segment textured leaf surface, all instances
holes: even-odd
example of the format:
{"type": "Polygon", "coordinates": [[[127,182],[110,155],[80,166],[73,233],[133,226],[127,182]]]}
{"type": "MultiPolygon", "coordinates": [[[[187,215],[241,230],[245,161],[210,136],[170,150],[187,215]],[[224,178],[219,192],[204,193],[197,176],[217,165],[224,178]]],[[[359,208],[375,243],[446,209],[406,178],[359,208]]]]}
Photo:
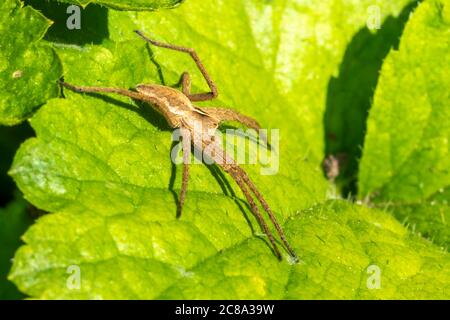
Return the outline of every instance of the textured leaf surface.
{"type": "Polygon", "coordinates": [[[61,64],[51,48],[39,42],[52,22],[29,6],[22,7],[22,2],[14,0],[4,0],[0,5],[0,92],[1,96],[0,103],[0,124],[13,125],[22,121],[47,100],[58,95],[58,89],[56,81],[61,75],[61,64]]]}
{"type": "MultiPolygon", "coordinates": [[[[450,296],[450,263],[448,255],[415,236],[411,236],[401,225],[388,215],[375,210],[338,202],[316,206],[292,216],[284,225],[289,238],[300,253],[302,263],[294,265],[277,261],[262,240],[251,236],[248,226],[232,208],[235,204],[220,197],[210,195],[197,204],[197,211],[179,221],[165,214],[167,209],[174,209],[170,194],[133,187],[126,188],[110,183],[108,194],[78,194],[88,208],[79,206],[44,217],[27,232],[24,240],[29,244],[19,250],[10,277],[24,291],[39,298],[122,298],[257,299],[303,299],[446,298],[450,296]],[[69,290],[66,286],[68,277],[67,268],[73,265],[80,266],[81,285],[79,290],[69,290]],[[380,269],[380,289],[371,289],[371,275],[369,265],[380,269]],[[211,226],[217,223],[221,226],[205,228],[205,221],[211,226]],[[207,202],[212,196],[216,203],[207,202]]],[[[104,186],[93,183],[93,190],[101,190],[104,186]]]]}
{"type": "MultiPolygon", "coordinates": [[[[393,47],[397,48],[405,25],[411,13],[417,5],[417,1],[411,1],[398,16],[390,16],[376,29],[363,28],[354,36],[348,45],[337,76],[330,79],[328,87],[326,109],[324,117],[326,152],[327,159],[337,159],[339,166],[339,172],[334,172],[327,170],[330,179],[334,179],[343,196],[351,195],[355,196],[357,192],[357,179],[358,167],[362,152],[368,114],[379,77],[382,64],[387,55],[393,47]]],[[[371,7],[368,11],[374,17],[375,7],[371,7]]],[[[376,21],[369,20],[372,24],[376,21]]]]}
{"type": "Polygon", "coordinates": [[[450,198],[450,154],[449,150],[450,130],[450,0],[430,0],[422,3],[414,13],[407,25],[398,51],[394,50],[390,53],[383,66],[379,85],[376,91],[374,105],[369,116],[368,129],[360,175],[360,197],[374,197],[376,202],[389,202],[399,218],[417,226],[416,230],[435,240],[437,243],[448,246],[450,239],[448,223],[450,219],[450,209],[448,205],[450,198]]]}
{"type": "Polygon", "coordinates": [[[85,7],[89,4],[97,4],[111,8],[121,10],[154,10],[162,8],[170,8],[179,4],[184,0],[52,0],[59,2],[69,3],[85,7]]]}
{"type": "MultiPolygon", "coordinates": [[[[111,38],[117,41],[136,38],[130,30],[138,29],[157,39],[172,43],[193,47],[199,51],[206,61],[207,66],[212,66],[211,74],[219,86],[222,102],[237,108],[244,108],[258,103],[258,119],[266,126],[279,122],[307,155],[322,160],[324,147],[323,116],[326,104],[328,83],[332,75],[336,76],[347,45],[358,31],[366,26],[369,6],[377,5],[380,9],[380,22],[390,15],[397,16],[410,0],[389,1],[357,0],[348,1],[336,0],[313,2],[304,0],[267,2],[256,0],[248,1],[232,0],[208,2],[192,0],[186,2],[179,9],[151,14],[136,12],[111,12],[108,20],[111,38]],[[251,72],[259,77],[238,79],[251,72]]],[[[175,83],[184,69],[193,70],[193,64],[180,59],[180,55],[154,49],[156,58],[164,70],[168,68],[171,72],[166,77],[169,83],[175,83]]],[[[202,84],[202,77],[197,72],[193,84],[202,84]]]]}
{"type": "MultiPolygon", "coordinates": [[[[181,220],[175,220],[176,200],[169,184],[179,193],[180,171],[174,172],[170,161],[171,133],[160,116],[145,105],[141,107],[133,106],[128,99],[104,99],[71,93],[65,90],[66,99],[53,99],[42,108],[31,121],[38,138],[28,140],[18,151],[11,172],[27,199],[40,208],[50,211],[75,212],[85,227],[102,232],[92,237],[81,237],[92,247],[115,256],[117,252],[106,252],[115,246],[97,226],[88,216],[97,216],[102,221],[104,213],[108,216],[119,212],[125,221],[132,220],[132,233],[128,235],[119,230],[117,235],[126,247],[140,255],[153,270],[155,281],[170,282],[176,275],[167,276],[159,254],[173,256],[172,263],[181,268],[187,268],[193,264],[252,237],[252,229],[259,231],[239,193],[235,195],[236,188],[215,169],[193,164],[186,206],[181,220]],[[106,241],[101,250],[93,240],[98,237],[106,241]],[[156,223],[155,235],[144,230],[153,228],[148,219],[156,223]],[[175,239],[184,247],[171,248],[175,239]],[[253,223],[248,224],[246,217],[253,223]]],[[[116,85],[126,87],[133,83],[145,82],[146,78],[157,77],[157,71],[151,71],[151,62],[142,41],[129,41],[118,44],[111,43],[102,47],[94,46],[80,50],[69,47],[58,48],[58,52],[67,65],[65,77],[69,82],[92,81],[92,72],[116,85]],[[149,65],[148,71],[140,66],[149,65]]],[[[282,221],[300,209],[324,200],[328,185],[316,165],[308,163],[298,149],[283,145],[279,174],[272,176],[260,176],[258,166],[247,165],[247,169],[282,221]],[[290,159],[298,159],[295,166],[289,166],[290,159]]],[[[31,263],[37,267],[34,279],[43,285],[48,279],[40,278],[39,273],[46,274],[48,257],[42,257],[31,263]]],[[[23,290],[32,296],[57,295],[63,292],[43,293],[24,284],[23,290]]],[[[31,266],[29,258],[16,258],[17,270],[31,266]]],[[[79,254],[65,245],[66,255],[78,265],[79,254]]],[[[258,241],[268,258],[277,260],[262,241],[258,241]]],[[[61,230],[71,228],[69,224],[54,222],[61,230]]],[[[103,297],[109,296],[100,289],[92,292],[103,297]]],[[[128,280],[116,282],[118,286],[126,287],[128,280]]],[[[154,297],[155,293],[135,296],[140,297],[154,297]]],[[[32,248],[42,254],[46,248],[32,248]]],[[[142,269],[138,273],[145,277],[147,272],[142,269]]],[[[22,282],[23,278],[15,278],[15,283],[22,282]]],[[[49,219],[59,218],[52,214],[49,219]]],[[[56,260],[62,259],[54,254],[56,260]]]]}
{"type": "MultiPolygon", "coordinates": [[[[40,208],[54,213],[41,218],[25,235],[26,244],[17,253],[10,277],[23,292],[38,298],[384,298],[446,298],[449,292],[448,255],[410,233],[390,216],[382,212],[339,202],[326,203],[328,185],[318,167],[323,149],[322,117],[329,76],[336,71],[347,42],[365,22],[366,2],[331,1],[313,5],[303,1],[267,3],[256,1],[220,1],[208,3],[193,0],[170,12],[133,13],[108,11],[109,40],[104,40],[101,45],[78,46],[57,44],[57,52],[63,62],[65,81],[82,85],[104,85],[130,88],[141,82],[175,84],[184,70],[192,72],[195,91],[206,90],[205,85],[187,56],[161,49],[149,48],[130,31],[137,28],[160,40],[195,47],[219,87],[220,99],[209,104],[229,106],[258,119],[265,128],[280,128],[280,166],[278,175],[262,176],[258,164],[245,166],[285,227],[287,235],[303,262],[294,266],[286,256],[282,263],[276,260],[235,185],[212,166],[193,165],[185,209],[181,218],[176,220],[176,197],[180,184],[180,170],[170,165],[171,134],[163,119],[146,105],[139,105],[125,98],[81,95],[65,90],[66,99],[52,99],[30,120],[38,138],[29,139],[19,150],[10,172],[27,199],[40,208]],[[375,263],[381,270],[382,290],[367,289],[367,267],[375,263]],[[67,288],[68,266],[80,266],[81,286],[78,291],[67,288]]],[[[400,12],[400,2],[391,2],[383,8],[383,14],[400,12]]]]}

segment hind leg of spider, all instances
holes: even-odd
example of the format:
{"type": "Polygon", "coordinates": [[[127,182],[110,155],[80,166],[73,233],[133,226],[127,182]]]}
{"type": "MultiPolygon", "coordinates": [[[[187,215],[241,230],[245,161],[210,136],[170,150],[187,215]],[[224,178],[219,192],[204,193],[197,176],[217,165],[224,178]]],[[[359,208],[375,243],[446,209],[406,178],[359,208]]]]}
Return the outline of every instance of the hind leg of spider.
{"type": "Polygon", "coordinates": [[[217,87],[209,75],[199,57],[194,49],[175,45],[165,43],[154,40],[147,37],[139,30],[134,31],[143,39],[151,44],[156,46],[173,50],[190,54],[195,63],[205,79],[211,91],[202,93],[190,94],[190,83],[189,74],[185,72],[182,77],[187,80],[181,80],[189,84],[183,91],[188,98],[192,101],[202,101],[211,100],[217,97],[218,95],[217,87]]]}
{"type": "Polygon", "coordinates": [[[236,166],[232,169],[234,169],[236,173],[245,183],[248,187],[253,193],[261,204],[262,206],[269,216],[269,217],[276,229],[283,243],[291,256],[298,262],[298,257],[293,249],[287,240],[283,230],[276,219],[272,211],[264,198],[244,170],[238,166],[236,166]]]}
{"type": "MultiPolygon", "coordinates": [[[[238,185],[241,190],[246,198],[251,208],[251,211],[258,221],[264,232],[267,236],[270,242],[274,252],[278,259],[282,261],[282,257],[274,238],[273,234],[262,216],[258,207],[253,199],[252,195],[239,172],[234,168],[238,166],[231,157],[230,158],[224,150],[217,146],[215,148],[215,152],[204,154],[209,158],[210,158],[227,173],[229,174],[238,185]]],[[[202,151],[204,147],[203,143],[200,145],[194,145],[194,147],[198,148],[202,151]]],[[[214,140],[210,140],[208,145],[215,142],[214,140]]]]}
{"type": "Polygon", "coordinates": [[[278,259],[282,261],[282,257],[274,238],[274,237],[268,226],[260,212],[248,189],[245,184],[241,178],[234,170],[230,170],[230,168],[223,165],[219,164],[235,181],[244,194],[251,208],[251,211],[258,221],[264,232],[267,236],[270,242],[274,252],[278,259]]]}

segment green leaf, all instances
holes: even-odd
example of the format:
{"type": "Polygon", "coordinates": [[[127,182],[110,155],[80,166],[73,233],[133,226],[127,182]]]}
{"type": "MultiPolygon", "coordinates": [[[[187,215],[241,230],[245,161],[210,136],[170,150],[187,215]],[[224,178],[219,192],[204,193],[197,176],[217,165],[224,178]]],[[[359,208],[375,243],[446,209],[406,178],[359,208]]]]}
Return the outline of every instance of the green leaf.
{"type": "Polygon", "coordinates": [[[0,104],[0,124],[13,125],[25,120],[36,108],[44,103],[50,98],[58,96],[58,89],[56,81],[61,75],[61,66],[58,59],[50,47],[39,42],[52,22],[29,6],[23,7],[22,2],[14,0],[4,0],[0,6],[0,93],[1,97],[0,104]]]}
{"type": "MultiPolygon", "coordinates": [[[[110,215],[118,210],[126,212],[134,207],[146,217],[130,216],[136,225],[146,225],[145,219],[161,218],[160,224],[172,228],[173,237],[183,244],[191,243],[184,250],[186,258],[179,253],[171,253],[177,264],[184,268],[220,250],[231,247],[243,239],[252,237],[252,230],[258,230],[240,194],[235,196],[235,185],[230,191],[230,181],[217,174],[217,170],[203,165],[193,165],[186,204],[181,221],[175,218],[176,200],[170,186],[175,173],[170,161],[171,134],[164,119],[145,105],[136,107],[130,104],[130,100],[117,97],[112,99],[84,96],[65,90],[66,99],[52,99],[32,118],[31,123],[37,134],[37,139],[30,139],[19,149],[11,173],[28,200],[40,208],[50,211],[76,210],[82,219],[91,214],[98,215],[99,219],[105,214],[110,215]],[[193,227],[189,222],[192,218],[200,223],[198,227],[193,227]],[[105,206],[97,196],[113,206],[105,206]],[[198,231],[209,233],[208,239],[198,231]],[[100,207],[91,212],[91,205],[100,207]],[[253,222],[250,226],[246,217],[253,222]]],[[[125,87],[141,82],[154,82],[158,80],[158,70],[152,64],[144,43],[138,40],[115,43],[105,43],[104,47],[90,46],[83,48],[61,46],[56,49],[64,62],[66,81],[86,84],[101,83],[125,87]]],[[[300,208],[313,205],[325,198],[328,185],[318,168],[304,159],[295,146],[291,149],[285,148],[280,161],[280,173],[273,176],[260,176],[258,167],[248,165],[247,170],[268,199],[280,220],[290,215],[300,208]],[[298,159],[295,166],[289,166],[290,159],[298,159]],[[284,187],[272,189],[272,183],[284,187]]],[[[140,237],[148,243],[147,249],[130,239],[130,246],[143,248],[146,252],[157,250],[158,241],[152,233],[148,239],[143,233],[140,237]]],[[[177,193],[181,184],[179,171],[173,184],[177,193]]],[[[96,228],[96,222],[86,220],[83,225],[96,228]]],[[[162,267],[157,258],[151,258],[156,267],[162,267]]],[[[42,295],[26,289],[22,290],[33,296],[42,295]]],[[[78,255],[73,252],[66,252],[69,256],[74,254],[74,265],[78,255]]],[[[29,264],[18,257],[18,264],[29,264]]],[[[272,259],[276,259],[270,251],[265,253],[272,259]]],[[[259,76],[249,73],[247,78],[259,76]]],[[[162,243],[162,250],[170,250],[162,243]]],[[[154,275],[164,280],[164,275],[154,275]]],[[[117,285],[126,286],[121,280],[117,285]]],[[[66,229],[61,223],[58,228],[66,229]]]]}
{"type": "MultiPolygon", "coordinates": [[[[138,29],[156,39],[195,48],[210,67],[213,79],[217,82],[222,102],[237,108],[259,104],[258,119],[266,126],[282,122],[284,127],[289,126],[289,133],[311,159],[323,159],[324,139],[323,119],[326,104],[328,83],[331,76],[337,76],[346,48],[358,30],[365,28],[368,17],[368,8],[376,4],[380,9],[381,23],[390,15],[397,16],[411,0],[381,1],[366,0],[360,1],[328,0],[315,3],[304,1],[277,1],[267,2],[256,0],[246,1],[238,0],[222,1],[207,4],[203,1],[189,0],[178,9],[150,14],[137,12],[110,12],[108,19],[111,40],[136,39],[131,30],[138,29]],[[237,79],[251,72],[260,75],[250,79],[237,79]]],[[[188,59],[181,60],[181,55],[155,49],[156,60],[161,64],[163,71],[170,71],[169,75],[165,72],[167,83],[176,83],[182,70],[189,66],[189,72],[193,71],[193,63],[187,64],[188,59]]],[[[194,84],[202,84],[201,74],[195,73],[194,84]]]]}
{"type": "Polygon", "coordinates": [[[407,25],[398,51],[394,49],[388,56],[383,66],[380,81],[375,94],[374,104],[370,113],[368,128],[360,174],[360,197],[372,197],[376,203],[390,203],[397,217],[405,220],[423,234],[442,245],[449,246],[450,232],[447,223],[450,219],[450,209],[448,205],[450,198],[450,154],[449,150],[450,130],[450,75],[450,0],[429,0],[423,2],[415,12],[407,25]]]}
{"type": "Polygon", "coordinates": [[[101,44],[104,40],[108,38],[108,31],[107,22],[109,9],[103,6],[91,4],[81,10],[79,17],[79,21],[76,20],[73,11],[68,10],[69,4],[52,1],[31,0],[27,0],[27,4],[39,11],[54,22],[47,31],[43,40],[54,42],[79,45],[90,44],[101,44]],[[79,22],[79,30],[71,26],[77,22],[79,22]],[[72,29],[68,29],[68,22],[71,27],[72,29]]]}
{"type": "MultiPolygon", "coordinates": [[[[329,176],[334,180],[344,196],[356,196],[358,166],[361,156],[366,129],[367,119],[383,61],[392,48],[398,46],[403,29],[411,13],[418,3],[413,1],[410,5],[406,6],[398,17],[389,17],[374,31],[364,28],[355,35],[347,47],[344,57],[339,69],[339,76],[330,78],[327,94],[327,103],[324,117],[326,152],[328,161],[335,159],[338,163],[339,172],[326,171],[328,175],[333,174],[338,176],[329,176]]],[[[373,9],[369,9],[370,14],[377,13],[373,9]]]]}
{"type": "Polygon", "coordinates": [[[54,1],[68,3],[70,3],[84,7],[85,7],[89,4],[97,4],[108,7],[113,9],[122,10],[155,10],[163,8],[168,8],[175,7],[185,0],[51,0],[54,1]]]}
{"type": "Polygon", "coordinates": [[[174,209],[171,194],[110,183],[107,195],[102,184],[92,182],[91,194],[79,193],[88,209],[81,206],[43,217],[25,234],[27,245],[19,249],[10,278],[25,292],[33,297],[81,299],[103,298],[144,299],[158,298],[171,299],[340,299],[408,298],[448,299],[450,295],[450,262],[448,254],[438,250],[428,243],[411,235],[394,219],[378,211],[341,202],[328,203],[302,211],[288,219],[284,227],[301,257],[301,263],[294,265],[277,261],[263,240],[251,236],[248,226],[234,210],[232,202],[218,196],[196,195],[204,198],[195,205],[197,210],[179,220],[165,214],[167,209],[174,209]],[[78,289],[68,289],[67,284],[73,274],[67,271],[70,266],[79,267],[80,285],[78,289]],[[379,288],[372,282],[372,268],[378,270],[380,277],[379,288]]]}
{"type": "MultiPolygon", "coordinates": [[[[18,250],[10,277],[24,293],[37,298],[387,298],[446,298],[449,287],[449,255],[410,233],[386,213],[341,202],[326,202],[328,185],[319,167],[323,149],[322,120],[329,77],[336,72],[348,41],[365,23],[366,7],[374,2],[330,1],[312,5],[299,2],[262,3],[258,1],[232,1],[212,3],[192,0],[175,10],[160,12],[108,12],[109,38],[100,45],[54,45],[63,63],[65,81],[76,84],[130,88],[139,83],[162,83],[175,86],[183,70],[192,73],[194,92],[207,90],[204,82],[188,56],[167,50],[149,47],[131,31],[138,28],[156,39],[195,48],[219,88],[221,98],[207,104],[229,106],[256,118],[266,128],[280,129],[279,173],[271,176],[260,175],[261,165],[244,165],[281,222],[303,263],[295,265],[286,257],[281,263],[277,261],[235,184],[213,166],[192,165],[186,204],[181,219],[176,219],[176,195],[181,185],[180,170],[170,163],[171,133],[164,119],[146,105],[134,103],[128,98],[99,95],[82,95],[64,89],[65,99],[51,99],[30,121],[38,137],[30,139],[19,149],[10,172],[27,199],[36,206],[52,213],[41,218],[24,236],[26,245],[18,250]],[[381,270],[382,289],[369,290],[367,268],[375,263],[381,270]],[[79,289],[71,287],[78,274],[81,282],[79,289]]],[[[400,12],[404,2],[390,2],[383,7],[383,16],[400,12]]]]}
{"type": "Polygon", "coordinates": [[[12,264],[11,262],[16,250],[21,244],[20,237],[31,224],[32,220],[27,211],[27,203],[21,199],[9,203],[5,208],[0,208],[0,300],[9,299],[18,299],[24,297],[11,282],[6,279],[12,264]]]}

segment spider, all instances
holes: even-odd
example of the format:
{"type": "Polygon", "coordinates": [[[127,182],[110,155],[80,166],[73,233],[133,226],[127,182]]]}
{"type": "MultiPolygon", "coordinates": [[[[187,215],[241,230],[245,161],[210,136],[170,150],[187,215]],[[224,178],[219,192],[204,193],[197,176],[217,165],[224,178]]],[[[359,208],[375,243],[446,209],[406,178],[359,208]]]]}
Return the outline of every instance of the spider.
{"type": "MultiPolygon", "coordinates": [[[[207,147],[217,143],[213,133],[222,121],[236,121],[259,132],[260,126],[257,121],[234,110],[226,108],[204,107],[195,106],[192,102],[213,100],[218,96],[217,88],[212,80],[194,49],[160,42],[148,38],[140,31],[136,30],[137,35],[152,45],[159,47],[187,53],[191,56],[208,84],[210,92],[198,93],[191,93],[191,82],[189,72],[184,72],[181,77],[182,92],[170,87],[156,84],[138,84],[135,91],[119,88],[108,87],[78,86],[59,80],[60,84],[71,90],[82,93],[113,93],[125,96],[148,103],[165,118],[171,128],[182,128],[183,152],[183,163],[182,184],[179,198],[178,209],[180,216],[185,200],[189,176],[189,157],[191,150],[191,144],[196,149],[203,152],[207,147]]],[[[242,191],[250,206],[252,212],[270,241],[273,251],[279,260],[283,259],[274,237],[262,215],[259,208],[254,199],[254,195],[268,215],[285,247],[293,259],[298,262],[298,257],[288,242],[282,229],[265,199],[244,170],[219,147],[215,145],[216,152],[209,154],[210,159],[232,177],[242,191]]]]}

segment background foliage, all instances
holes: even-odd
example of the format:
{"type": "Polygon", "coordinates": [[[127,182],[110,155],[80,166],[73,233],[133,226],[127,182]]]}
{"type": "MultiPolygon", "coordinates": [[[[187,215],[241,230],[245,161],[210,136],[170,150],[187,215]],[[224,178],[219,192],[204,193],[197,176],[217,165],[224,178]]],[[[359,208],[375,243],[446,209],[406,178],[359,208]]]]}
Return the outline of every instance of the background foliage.
{"type": "Polygon", "coordinates": [[[19,298],[22,293],[35,298],[206,298],[299,299],[450,298],[450,260],[447,250],[449,209],[449,65],[450,2],[446,0],[408,1],[290,1],[211,1],[187,0],[175,9],[179,1],[125,0],[45,2],[30,0],[25,7],[15,0],[8,0],[1,6],[0,49],[1,87],[0,124],[11,125],[27,119],[32,126],[0,127],[3,208],[0,212],[0,298],[19,298]],[[192,166],[187,202],[181,219],[176,219],[176,198],[180,184],[180,169],[170,163],[171,133],[163,118],[147,106],[122,97],[60,93],[55,80],[62,76],[69,82],[82,85],[99,85],[131,88],[140,83],[160,83],[176,87],[180,74],[187,69],[192,74],[194,91],[205,90],[206,86],[191,60],[185,55],[147,46],[133,32],[136,28],[159,40],[195,48],[218,86],[221,98],[208,104],[229,106],[258,119],[264,128],[280,128],[280,172],[272,177],[259,175],[260,166],[244,166],[274,209],[302,262],[277,261],[235,184],[215,166],[192,166]],[[67,3],[83,4],[81,30],[66,29],[67,3]],[[81,286],[78,291],[67,288],[67,268],[73,264],[81,267],[81,286]],[[334,181],[327,181],[321,165],[324,158],[339,160],[339,174],[334,181]],[[368,7],[375,5],[380,8],[380,30],[367,29],[368,7]],[[367,286],[371,264],[381,269],[381,288],[374,290],[367,286]],[[20,237],[31,223],[22,238],[25,244],[16,251],[20,237]],[[13,253],[14,262],[6,280],[13,253]],[[4,174],[8,171],[15,184],[4,174]]]}

